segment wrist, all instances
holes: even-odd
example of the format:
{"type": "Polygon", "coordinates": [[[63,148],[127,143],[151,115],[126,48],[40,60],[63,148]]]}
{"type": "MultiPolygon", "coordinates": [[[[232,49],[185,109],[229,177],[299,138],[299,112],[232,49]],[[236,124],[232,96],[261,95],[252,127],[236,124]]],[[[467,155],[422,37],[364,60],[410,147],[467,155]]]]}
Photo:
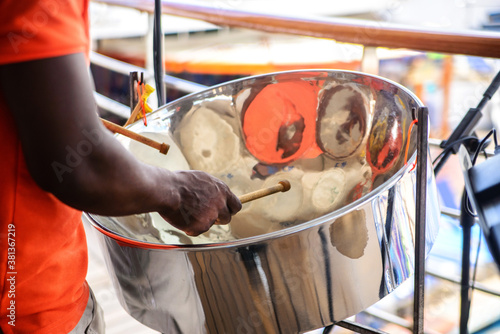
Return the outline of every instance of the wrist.
{"type": "Polygon", "coordinates": [[[155,205],[155,211],[162,213],[162,212],[179,210],[181,206],[181,198],[177,178],[177,172],[174,172],[164,169],[152,167],[156,169],[156,175],[155,180],[151,186],[151,187],[156,190],[151,193],[152,200],[158,202],[155,205]]]}

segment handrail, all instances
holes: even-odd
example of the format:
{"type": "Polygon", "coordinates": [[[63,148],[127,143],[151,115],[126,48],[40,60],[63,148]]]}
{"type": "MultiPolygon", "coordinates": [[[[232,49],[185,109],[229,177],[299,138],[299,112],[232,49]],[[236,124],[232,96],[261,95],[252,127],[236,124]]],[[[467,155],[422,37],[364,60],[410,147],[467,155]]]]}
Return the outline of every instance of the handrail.
{"type": "Polygon", "coordinates": [[[93,93],[97,106],[122,118],[127,119],[130,117],[130,108],[127,106],[121,103],[107,97],[95,91],[93,93]]]}
{"type": "MultiPolygon", "coordinates": [[[[432,52],[471,55],[475,56],[500,58],[500,34],[492,32],[475,31],[471,30],[455,31],[440,29],[420,28],[390,23],[355,19],[289,16],[282,16],[246,11],[223,9],[209,6],[168,1],[162,1],[162,13],[202,20],[217,25],[252,29],[274,33],[280,33],[334,39],[339,42],[353,43],[368,46],[394,48],[402,48],[432,52]]],[[[137,9],[142,11],[153,12],[154,8],[154,0],[95,0],[98,2],[137,9]]]]}
{"type": "MultiPolygon", "coordinates": [[[[141,67],[117,60],[92,51],[90,53],[90,60],[92,64],[97,65],[112,71],[126,75],[128,75],[132,72],[144,72],[146,75],[146,81],[152,80],[153,74],[141,67]]],[[[163,80],[167,87],[177,89],[183,92],[190,93],[196,92],[207,88],[207,86],[186,80],[165,74],[163,80]]]]}

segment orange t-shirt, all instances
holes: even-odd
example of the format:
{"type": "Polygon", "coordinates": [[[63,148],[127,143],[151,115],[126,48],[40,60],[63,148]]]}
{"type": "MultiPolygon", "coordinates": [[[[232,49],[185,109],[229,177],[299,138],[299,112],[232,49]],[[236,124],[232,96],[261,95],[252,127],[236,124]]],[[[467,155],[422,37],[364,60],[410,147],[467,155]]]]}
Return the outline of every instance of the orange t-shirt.
{"type": "MultiPolygon", "coordinates": [[[[84,311],[88,298],[89,290],[85,280],[87,269],[87,251],[86,240],[80,212],[65,205],[52,195],[39,188],[28,172],[13,118],[5,105],[0,91],[0,191],[0,328],[5,334],[14,333],[46,334],[67,333],[76,326],[84,311]]],[[[88,0],[1,0],[0,5],[0,65],[88,51],[89,44],[88,29],[88,0]]]]}

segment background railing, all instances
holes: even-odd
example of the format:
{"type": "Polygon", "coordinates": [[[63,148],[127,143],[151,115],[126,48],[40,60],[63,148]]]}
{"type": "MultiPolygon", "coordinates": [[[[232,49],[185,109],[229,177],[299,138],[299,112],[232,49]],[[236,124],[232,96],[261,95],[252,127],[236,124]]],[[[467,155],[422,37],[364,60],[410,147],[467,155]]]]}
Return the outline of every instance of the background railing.
{"type": "MultiPolygon", "coordinates": [[[[338,42],[352,43],[372,47],[403,48],[422,51],[444,53],[471,55],[485,57],[500,58],[500,37],[498,33],[466,30],[462,31],[455,31],[440,29],[427,29],[376,21],[354,19],[292,16],[279,16],[247,11],[231,10],[205,6],[166,1],[162,1],[162,13],[167,14],[202,20],[216,25],[251,29],[274,33],[280,33],[332,39],[338,42]]],[[[132,8],[148,12],[154,12],[154,0],[99,0],[98,2],[132,8]]]]}

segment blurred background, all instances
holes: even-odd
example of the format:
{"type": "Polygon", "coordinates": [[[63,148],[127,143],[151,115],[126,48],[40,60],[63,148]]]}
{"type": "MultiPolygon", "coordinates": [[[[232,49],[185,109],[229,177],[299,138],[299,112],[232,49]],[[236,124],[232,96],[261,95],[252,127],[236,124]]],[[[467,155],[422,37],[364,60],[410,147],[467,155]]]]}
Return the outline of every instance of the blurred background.
{"type": "MultiPolygon", "coordinates": [[[[362,71],[382,76],[410,88],[430,110],[431,139],[435,144],[448,137],[467,111],[477,105],[486,89],[500,69],[500,58],[441,52],[429,52],[411,49],[379,47],[339,42],[333,39],[302,36],[298,34],[273,33],[210,23],[180,16],[162,15],[164,68],[170,80],[165,91],[168,102],[203,88],[247,76],[294,69],[337,69],[362,71]]],[[[500,39],[500,0],[361,0],[341,1],[312,0],[297,2],[278,0],[206,0],[181,3],[208,6],[215,11],[245,11],[283,17],[320,18],[333,18],[357,23],[365,21],[371,24],[358,33],[376,39],[380,28],[402,25],[424,30],[436,29],[457,34],[476,32],[500,39]]],[[[153,85],[153,15],[140,6],[154,1],[126,1],[127,7],[115,0],[90,3],[92,49],[91,66],[100,112],[109,119],[123,123],[130,111],[130,70],[145,70],[147,83],[153,85]],[[122,62],[113,63],[108,57],[122,62]]],[[[428,333],[458,333],[461,261],[462,249],[461,230],[457,217],[464,185],[461,168],[456,157],[452,156],[437,176],[443,211],[440,234],[426,265],[425,328],[428,333]]],[[[472,264],[478,288],[473,291],[469,327],[471,333],[500,333],[500,273],[490,254],[477,223],[472,230],[472,264]]],[[[88,280],[106,315],[107,333],[155,333],[126,314],[120,306],[111,286],[99,248],[95,241],[92,229],[88,228],[90,260],[88,280]]],[[[351,319],[390,333],[410,333],[413,310],[413,282],[406,282],[389,296],[351,319]]],[[[500,125],[500,93],[497,92],[483,110],[483,116],[476,129],[479,138],[500,125]]],[[[147,102],[154,108],[159,105],[153,93],[147,102]]],[[[431,146],[433,159],[440,153],[439,148],[431,146]]],[[[334,327],[333,333],[351,333],[346,330],[334,327]]],[[[500,54],[496,43],[496,54],[500,54]]]]}

